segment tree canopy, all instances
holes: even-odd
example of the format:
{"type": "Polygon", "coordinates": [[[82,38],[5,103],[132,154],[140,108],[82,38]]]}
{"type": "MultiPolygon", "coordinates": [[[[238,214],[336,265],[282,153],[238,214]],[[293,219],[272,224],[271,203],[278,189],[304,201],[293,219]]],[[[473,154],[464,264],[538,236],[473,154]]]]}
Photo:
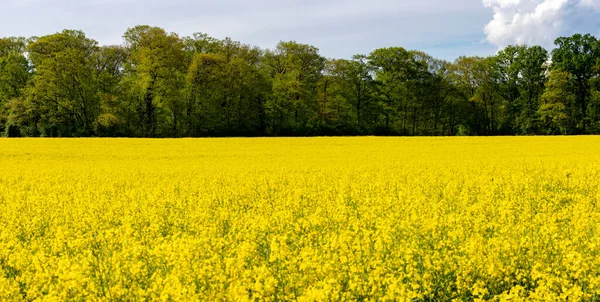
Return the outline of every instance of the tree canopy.
{"type": "Polygon", "coordinates": [[[203,33],[182,37],[158,27],[142,25],[128,29],[123,36],[123,45],[101,45],[81,31],[69,30],[41,37],[16,37],[0,38],[0,133],[6,136],[80,137],[87,136],[152,137],[359,135],[483,135],[600,134],[600,41],[590,34],[556,38],[556,48],[550,52],[539,46],[511,45],[488,57],[461,57],[453,62],[436,59],[424,52],[397,47],[379,48],[368,54],[358,54],[350,58],[324,58],[315,46],[284,40],[272,49],[264,49],[229,39],[220,40],[203,33]]]}

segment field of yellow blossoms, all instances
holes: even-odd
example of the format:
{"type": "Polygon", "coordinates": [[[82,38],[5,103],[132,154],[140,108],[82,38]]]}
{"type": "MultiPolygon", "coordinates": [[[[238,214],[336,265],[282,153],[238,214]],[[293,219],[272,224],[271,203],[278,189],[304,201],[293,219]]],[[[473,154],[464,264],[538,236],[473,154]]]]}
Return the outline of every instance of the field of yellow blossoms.
{"type": "Polygon", "coordinates": [[[508,138],[299,138],[154,140],[134,139],[0,139],[0,300],[83,300],[326,301],[349,300],[374,301],[440,301],[507,300],[558,301],[600,300],[600,137],[516,137],[508,138]]]}

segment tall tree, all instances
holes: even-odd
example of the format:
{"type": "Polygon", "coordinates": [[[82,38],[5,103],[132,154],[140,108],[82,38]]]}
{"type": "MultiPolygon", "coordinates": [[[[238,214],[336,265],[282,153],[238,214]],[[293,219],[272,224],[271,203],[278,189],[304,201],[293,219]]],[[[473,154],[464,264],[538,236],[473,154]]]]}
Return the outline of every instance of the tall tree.
{"type": "Polygon", "coordinates": [[[141,26],[136,26],[125,33],[124,37],[129,53],[128,59],[125,65],[125,79],[128,83],[130,101],[136,104],[142,136],[180,136],[179,128],[184,112],[183,99],[182,95],[185,82],[185,71],[187,63],[183,42],[176,33],[168,33],[159,27],[141,26]]]}
{"type": "Polygon", "coordinates": [[[396,135],[502,135],[568,133],[600,133],[600,42],[590,34],[558,38],[550,61],[546,50],[539,46],[511,45],[489,57],[461,57],[452,63],[437,59],[423,52],[396,47],[380,48],[367,55],[357,55],[349,59],[324,59],[315,46],[291,42],[280,42],[274,49],[265,50],[226,38],[221,40],[202,33],[183,38],[157,27],[142,25],[126,30],[123,46],[99,46],[82,32],[69,30],[39,38],[0,38],[0,132],[12,136],[133,136],[156,137],[209,136],[391,134],[396,135]]]}
{"type": "Polygon", "coordinates": [[[410,123],[411,118],[413,122],[412,133],[415,132],[416,115],[419,107],[418,100],[418,92],[422,78],[426,71],[427,66],[422,62],[416,60],[414,54],[400,47],[393,47],[391,48],[383,48],[374,50],[369,56],[369,60],[374,69],[375,77],[383,122],[384,131],[394,133],[400,133],[409,134],[410,123]]]}
{"type": "Polygon", "coordinates": [[[452,112],[447,101],[453,92],[450,86],[449,77],[450,73],[449,68],[449,62],[434,58],[428,54],[420,51],[411,51],[415,59],[425,66],[426,70],[421,70],[421,75],[419,97],[421,99],[423,127],[420,131],[422,134],[435,135],[439,135],[445,131],[439,128],[443,126],[444,114],[445,109],[452,112]]]}
{"type": "Polygon", "coordinates": [[[98,90],[100,101],[100,113],[98,120],[96,132],[100,135],[107,136],[126,136],[131,135],[131,121],[134,117],[135,113],[133,109],[126,106],[127,102],[123,102],[124,98],[123,86],[121,84],[124,74],[124,66],[128,53],[126,48],[122,46],[104,46],[100,48],[97,58],[96,67],[99,85],[98,90]]]}
{"type": "Polygon", "coordinates": [[[320,56],[317,47],[297,43],[293,42],[280,42],[274,50],[265,52],[265,62],[272,81],[273,92],[267,101],[265,107],[268,114],[270,132],[274,134],[289,132],[296,133],[305,132],[314,127],[318,119],[316,98],[317,92],[317,84],[322,75],[325,59],[320,56]]]}
{"type": "Polygon", "coordinates": [[[597,60],[600,58],[600,48],[598,40],[593,36],[589,34],[584,35],[576,34],[570,37],[561,37],[555,40],[557,48],[552,51],[552,68],[564,70],[572,75],[570,83],[573,92],[576,96],[576,100],[579,106],[577,118],[580,122],[577,128],[582,132],[586,133],[586,127],[589,122],[587,111],[588,102],[590,98],[590,80],[599,74],[600,70],[595,68],[597,60]]]}
{"type": "Polygon", "coordinates": [[[493,85],[498,95],[502,97],[504,103],[505,119],[499,121],[502,132],[508,134],[532,134],[536,132],[537,124],[537,106],[539,102],[539,98],[543,92],[546,79],[545,74],[547,68],[548,54],[546,50],[539,46],[529,47],[525,45],[521,45],[515,46],[511,45],[500,51],[493,59],[492,72],[493,80],[493,85]]]}
{"type": "Polygon", "coordinates": [[[478,63],[483,58],[477,57],[459,57],[454,63],[450,65],[450,79],[459,94],[459,97],[470,105],[471,118],[464,120],[458,126],[462,128],[461,132],[478,135],[484,132],[481,126],[481,116],[483,115],[476,100],[477,94],[479,90],[479,81],[474,71],[478,63]]]}
{"type": "Polygon", "coordinates": [[[517,119],[517,124],[518,132],[524,134],[534,134],[539,132],[537,121],[538,117],[537,113],[540,98],[544,92],[545,87],[548,58],[548,52],[540,46],[534,46],[532,47],[527,47],[521,54],[519,58],[520,62],[520,100],[521,98],[520,114],[517,119]]]}
{"type": "Polygon", "coordinates": [[[334,134],[340,131],[352,131],[351,129],[357,126],[351,123],[355,120],[352,101],[355,96],[352,92],[352,84],[348,78],[348,73],[351,69],[351,61],[342,59],[339,60],[331,59],[326,62],[323,72],[323,75],[318,84],[318,112],[321,125],[320,131],[326,134],[334,134]]]}
{"type": "Polygon", "coordinates": [[[227,38],[221,41],[201,34],[197,34],[190,38],[185,38],[187,44],[194,46],[188,48],[192,53],[192,60],[189,66],[186,81],[186,117],[190,134],[200,135],[201,133],[213,135],[256,135],[264,131],[264,108],[265,96],[268,92],[268,82],[260,66],[263,52],[259,49],[227,38]]]}
{"type": "Polygon", "coordinates": [[[10,136],[16,136],[21,134],[15,124],[19,121],[13,121],[9,120],[9,102],[17,102],[22,95],[31,78],[31,67],[25,55],[26,49],[26,38],[0,38],[0,134],[5,133],[10,136]]]}
{"type": "Polygon", "coordinates": [[[185,108],[186,130],[186,134],[190,136],[197,136],[205,134],[213,134],[221,128],[221,118],[217,111],[221,106],[222,93],[219,93],[224,84],[223,64],[225,66],[225,59],[222,55],[201,53],[195,53],[189,66],[186,78],[186,103],[185,108]]]}
{"type": "Polygon", "coordinates": [[[356,111],[356,124],[360,132],[365,131],[365,121],[369,115],[368,113],[372,105],[371,100],[371,96],[373,85],[373,70],[372,66],[368,61],[368,57],[364,55],[354,55],[348,66],[348,69],[345,75],[347,79],[351,84],[350,90],[352,95],[355,96],[351,102],[356,111]]]}
{"type": "Polygon", "coordinates": [[[567,72],[557,69],[550,72],[548,83],[546,85],[546,89],[540,99],[539,113],[541,122],[544,130],[543,134],[567,134],[575,129],[576,125],[576,121],[574,117],[573,111],[577,109],[575,105],[576,97],[569,89],[569,84],[572,76],[567,72]]]}
{"type": "Polygon", "coordinates": [[[35,68],[35,73],[32,86],[27,97],[29,106],[40,113],[40,125],[42,134],[50,136],[90,135],[94,133],[94,126],[100,110],[100,105],[98,91],[98,79],[95,66],[99,49],[96,41],[87,38],[82,31],[66,30],[62,32],[31,40],[28,46],[29,57],[35,68]]]}
{"type": "Polygon", "coordinates": [[[517,127],[517,117],[520,111],[519,100],[521,96],[521,81],[522,57],[527,48],[525,45],[509,45],[504,49],[499,51],[497,55],[493,59],[492,71],[493,81],[493,86],[498,94],[501,96],[505,103],[506,118],[500,126],[505,133],[512,133],[517,127]]]}

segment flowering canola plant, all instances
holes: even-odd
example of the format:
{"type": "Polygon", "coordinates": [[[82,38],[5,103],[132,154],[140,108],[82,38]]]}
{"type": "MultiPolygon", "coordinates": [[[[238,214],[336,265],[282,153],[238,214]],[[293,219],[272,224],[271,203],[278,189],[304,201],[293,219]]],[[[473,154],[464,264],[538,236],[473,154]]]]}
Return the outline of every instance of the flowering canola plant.
{"type": "Polygon", "coordinates": [[[27,301],[97,300],[314,301],[360,300],[365,301],[600,300],[600,137],[430,138],[365,138],[182,139],[178,140],[112,139],[36,139],[0,140],[0,300],[27,301]]]}

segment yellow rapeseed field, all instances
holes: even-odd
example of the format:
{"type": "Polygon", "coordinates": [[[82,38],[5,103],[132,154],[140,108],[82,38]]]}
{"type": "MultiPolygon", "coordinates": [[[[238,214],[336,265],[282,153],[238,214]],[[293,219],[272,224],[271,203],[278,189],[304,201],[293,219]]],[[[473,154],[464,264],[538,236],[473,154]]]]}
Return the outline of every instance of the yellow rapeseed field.
{"type": "Polygon", "coordinates": [[[375,301],[521,300],[558,301],[600,300],[600,137],[516,137],[508,138],[297,138],[156,140],[134,139],[0,139],[0,300],[82,300],[327,301],[350,300],[375,301]]]}

